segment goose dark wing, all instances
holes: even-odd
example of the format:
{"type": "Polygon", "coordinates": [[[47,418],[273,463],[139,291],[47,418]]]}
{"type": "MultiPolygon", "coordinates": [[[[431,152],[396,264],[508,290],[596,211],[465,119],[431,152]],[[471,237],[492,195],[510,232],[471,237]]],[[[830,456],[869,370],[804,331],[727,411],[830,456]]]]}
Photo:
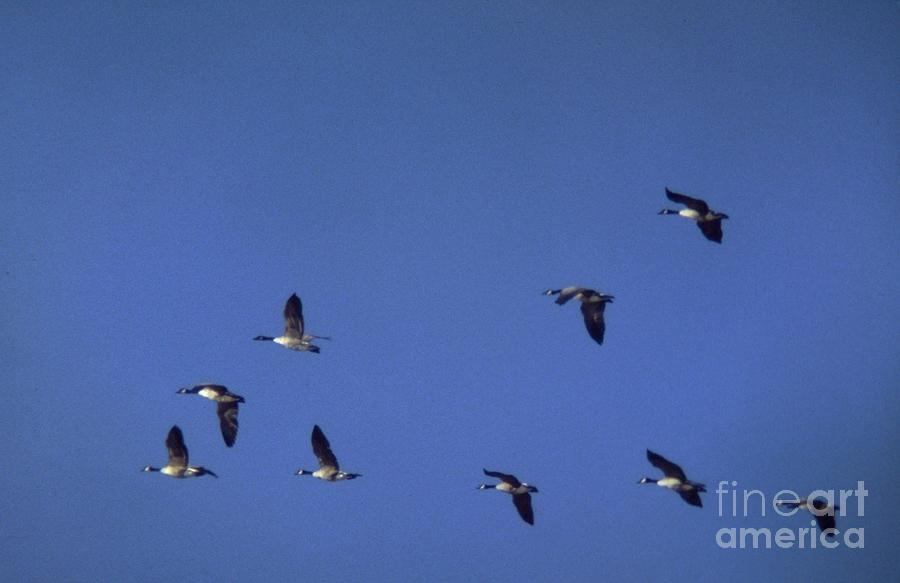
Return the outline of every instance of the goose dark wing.
{"type": "Polygon", "coordinates": [[[285,324],[284,337],[300,339],[303,337],[304,326],[304,322],[302,314],[302,305],[298,296],[294,293],[290,297],[285,304],[284,313],[285,324]]]}
{"type": "MultiPolygon", "coordinates": [[[[830,506],[826,500],[822,498],[816,498],[811,502],[807,502],[807,507],[814,516],[818,526],[823,532],[829,529],[834,529],[836,526],[835,512],[837,509],[830,506]],[[818,515],[823,512],[825,514],[818,515]]],[[[828,536],[834,536],[834,531],[825,535],[828,536]]]]}
{"type": "Polygon", "coordinates": [[[707,239],[721,244],[723,237],[723,233],[721,223],[721,219],[713,219],[715,220],[697,221],[697,225],[707,239]]]}
{"type": "Polygon", "coordinates": [[[606,302],[602,301],[589,301],[582,302],[581,309],[584,319],[584,323],[591,338],[601,346],[604,340],[605,330],[604,312],[606,302]]]}
{"type": "MultiPolygon", "coordinates": [[[[836,525],[836,520],[834,514],[827,514],[819,516],[815,514],[815,519],[820,530],[824,532],[828,529],[835,529],[836,525]]],[[[834,530],[826,535],[827,536],[834,536],[834,530]]]]}
{"type": "Polygon", "coordinates": [[[227,447],[233,447],[235,442],[238,430],[238,401],[231,401],[229,402],[217,402],[217,413],[220,423],[220,427],[223,438],[227,447]]]}
{"type": "Polygon", "coordinates": [[[669,461],[662,456],[647,449],[647,457],[651,464],[661,470],[666,477],[676,478],[682,482],[686,482],[687,479],[682,469],[676,464],[669,461]]]}
{"type": "Polygon", "coordinates": [[[317,458],[320,468],[328,467],[332,467],[339,471],[339,465],[337,460],[331,449],[329,442],[317,424],[313,429],[311,438],[313,451],[317,458]]]}
{"type": "Polygon", "coordinates": [[[685,491],[679,491],[680,495],[684,501],[693,506],[702,507],[702,502],[700,497],[698,491],[694,490],[689,490],[685,491]]]}
{"type": "Polygon", "coordinates": [[[530,494],[526,492],[526,493],[517,494],[513,495],[513,502],[521,518],[530,525],[534,525],[534,516],[532,506],[531,498],[530,494]]]}
{"type": "Polygon", "coordinates": [[[697,211],[700,215],[704,215],[709,212],[709,208],[706,202],[700,199],[696,199],[688,196],[671,191],[666,187],[666,195],[669,200],[684,205],[693,210],[697,211]]]}
{"type": "Polygon", "coordinates": [[[168,452],[168,465],[175,467],[188,467],[188,449],[184,443],[182,431],[177,425],[171,428],[165,441],[168,452]]]}
{"type": "Polygon", "coordinates": [[[516,488],[521,487],[521,483],[515,476],[495,471],[490,471],[483,469],[485,475],[499,479],[503,482],[507,483],[516,488]]]}

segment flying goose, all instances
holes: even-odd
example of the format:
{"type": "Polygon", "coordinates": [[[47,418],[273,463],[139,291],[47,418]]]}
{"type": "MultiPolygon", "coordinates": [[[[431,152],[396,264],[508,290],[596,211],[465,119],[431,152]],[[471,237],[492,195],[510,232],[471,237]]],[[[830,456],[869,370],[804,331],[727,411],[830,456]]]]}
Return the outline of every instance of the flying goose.
{"type": "Polygon", "coordinates": [[[318,339],[330,340],[330,337],[318,336],[304,333],[304,321],[302,313],[302,304],[295,292],[288,299],[284,308],[284,314],[285,324],[284,333],[281,337],[257,336],[252,340],[261,341],[271,341],[293,350],[320,353],[319,347],[312,344],[311,340],[318,339]]]}
{"type": "Polygon", "coordinates": [[[233,447],[235,442],[238,429],[238,403],[245,403],[244,398],[229,391],[225,386],[213,384],[205,384],[182,388],[176,394],[197,394],[217,403],[217,415],[219,419],[222,436],[227,447],[233,447]]]}
{"type": "Polygon", "coordinates": [[[831,537],[835,536],[836,521],[835,516],[835,511],[841,510],[839,506],[831,506],[824,497],[818,497],[812,500],[805,498],[792,501],[776,501],[776,506],[784,506],[790,508],[804,507],[813,514],[820,530],[824,533],[826,537],[831,537]]]}
{"type": "Polygon", "coordinates": [[[671,191],[666,186],[666,196],[670,200],[688,207],[680,210],[663,209],[657,214],[664,215],[676,214],[695,221],[697,225],[707,239],[718,243],[722,242],[723,235],[721,223],[722,219],[729,219],[728,215],[711,210],[705,201],[671,191]]]}
{"type": "Polygon", "coordinates": [[[483,469],[485,475],[499,479],[501,483],[495,484],[482,484],[477,488],[481,490],[490,489],[494,489],[511,494],[515,506],[521,518],[530,525],[534,525],[534,517],[531,500],[531,492],[538,492],[537,487],[519,481],[515,476],[495,471],[490,471],[483,469]]]}
{"type": "Polygon", "coordinates": [[[203,476],[207,474],[217,478],[218,476],[212,471],[199,466],[189,466],[188,450],[184,442],[182,432],[178,426],[174,425],[170,430],[165,441],[168,452],[168,463],[161,468],[147,466],[141,471],[148,472],[158,472],[176,478],[183,478],[203,476]]]}
{"type": "Polygon", "coordinates": [[[651,464],[664,472],[665,477],[657,480],[645,477],[640,480],[638,484],[654,483],[660,486],[676,491],[687,503],[695,506],[702,507],[702,502],[699,495],[700,491],[706,493],[705,485],[688,480],[682,469],[676,464],[669,461],[662,456],[647,449],[647,457],[651,464]]]}
{"type": "Polygon", "coordinates": [[[318,425],[315,425],[312,431],[311,439],[313,451],[318,460],[319,469],[314,471],[310,471],[302,469],[297,470],[296,475],[311,475],[316,478],[327,481],[332,481],[351,480],[361,476],[361,474],[349,473],[341,471],[337,460],[326,437],[318,425]]]}
{"type": "Polygon", "coordinates": [[[575,298],[581,301],[581,311],[583,315],[585,325],[590,336],[598,345],[602,345],[604,339],[605,329],[604,312],[606,303],[612,303],[614,296],[601,293],[591,289],[582,287],[571,286],[555,290],[551,289],[545,290],[544,295],[558,295],[555,304],[562,305],[575,298]]]}

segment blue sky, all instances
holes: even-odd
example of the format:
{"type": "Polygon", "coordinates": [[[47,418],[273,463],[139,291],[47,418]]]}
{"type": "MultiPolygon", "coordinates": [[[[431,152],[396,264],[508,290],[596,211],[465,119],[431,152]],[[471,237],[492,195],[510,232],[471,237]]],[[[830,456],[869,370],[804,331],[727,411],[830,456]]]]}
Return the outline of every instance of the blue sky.
{"type": "Polygon", "coordinates": [[[400,580],[653,580],[678,572],[688,580],[889,580],[898,569],[894,484],[900,479],[899,230],[900,42],[897,3],[523,3],[501,2],[198,3],[3,3],[0,7],[0,193],[6,218],[0,231],[1,381],[7,396],[2,413],[0,579],[26,581],[163,581],[177,568],[187,580],[400,580]],[[713,488],[721,479],[767,493],[867,486],[866,516],[838,518],[838,527],[865,528],[865,549],[722,550],[715,541],[721,527],[801,528],[809,517],[719,517],[713,488]],[[543,289],[583,284],[615,295],[602,348],[588,339],[576,305],[555,306],[543,289]],[[282,304],[293,291],[302,296],[308,329],[334,338],[319,355],[294,353],[250,338],[280,333],[282,304]],[[666,187],[701,198],[730,215],[720,247],[683,219],[658,216],[666,187]],[[174,393],[201,380],[222,383],[245,397],[236,447],[222,445],[211,402],[174,393]],[[644,458],[647,447],[682,465],[690,478],[711,485],[701,510],[637,479],[659,475],[644,458]],[[214,469],[221,479],[173,480],[138,469],[165,461],[165,433],[180,424],[194,463],[214,469]],[[537,485],[534,528],[520,521],[507,495],[476,491],[485,466],[537,485]],[[308,436],[317,422],[346,470],[365,476],[334,485],[291,475],[315,463],[308,436]]]}

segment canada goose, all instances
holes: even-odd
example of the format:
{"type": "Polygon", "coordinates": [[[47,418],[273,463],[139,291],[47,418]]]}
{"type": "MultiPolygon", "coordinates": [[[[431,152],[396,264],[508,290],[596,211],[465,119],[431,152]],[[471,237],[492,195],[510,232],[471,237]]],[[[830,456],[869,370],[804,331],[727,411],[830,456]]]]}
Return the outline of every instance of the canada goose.
{"type": "Polygon", "coordinates": [[[530,525],[534,525],[534,516],[532,506],[530,492],[538,493],[538,489],[534,486],[519,481],[515,476],[494,471],[490,471],[483,469],[485,475],[502,480],[497,484],[482,484],[477,488],[481,490],[488,489],[494,489],[511,494],[515,506],[521,518],[530,525]]]}
{"type": "Polygon", "coordinates": [[[581,311],[583,315],[585,325],[590,336],[598,345],[602,345],[604,339],[605,329],[604,312],[606,303],[612,303],[614,296],[601,293],[594,290],[582,287],[571,286],[555,290],[551,289],[545,290],[544,295],[558,295],[555,304],[562,305],[574,298],[581,300],[581,311]]]}
{"type": "Polygon", "coordinates": [[[826,498],[818,497],[812,500],[805,498],[792,501],[777,501],[775,505],[793,508],[804,507],[813,514],[820,530],[824,533],[826,537],[831,537],[835,536],[836,521],[835,516],[835,511],[841,510],[839,506],[830,506],[826,498]]]}
{"type": "Polygon", "coordinates": [[[238,429],[238,403],[245,403],[244,398],[229,391],[225,386],[212,384],[181,388],[176,394],[196,394],[217,402],[217,415],[219,419],[222,436],[227,447],[233,447],[235,442],[238,429]]]}
{"type": "Polygon", "coordinates": [[[315,425],[312,431],[311,440],[314,453],[318,459],[319,469],[314,471],[299,469],[295,475],[311,475],[316,478],[328,481],[332,481],[351,480],[361,476],[361,474],[347,473],[340,470],[338,462],[331,449],[329,442],[318,425],[315,425]]]}
{"type": "Polygon", "coordinates": [[[654,483],[659,486],[671,489],[678,492],[681,497],[689,504],[700,507],[702,507],[702,502],[699,496],[700,492],[706,492],[705,485],[700,483],[693,482],[687,479],[685,474],[679,466],[669,461],[660,455],[653,452],[647,449],[647,457],[651,464],[663,471],[665,477],[657,480],[645,477],[638,482],[639,484],[654,483]]]}
{"type": "Polygon", "coordinates": [[[669,200],[689,207],[681,210],[662,209],[658,214],[663,215],[676,214],[689,219],[694,220],[706,238],[717,243],[721,243],[723,236],[721,223],[722,219],[729,219],[728,215],[711,210],[705,201],[673,192],[666,187],[666,195],[669,200]]]}
{"type": "Polygon", "coordinates": [[[331,340],[329,337],[319,336],[304,333],[304,321],[302,313],[302,304],[295,292],[290,296],[285,305],[284,310],[285,327],[283,335],[279,337],[257,336],[252,340],[261,341],[272,341],[285,347],[297,351],[307,351],[315,353],[319,353],[321,349],[310,342],[315,339],[331,340]]]}
{"type": "Polygon", "coordinates": [[[184,442],[182,433],[179,426],[175,425],[170,429],[165,442],[168,452],[168,462],[163,468],[158,468],[150,466],[146,466],[142,471],[147,472],[158,472],[176,478],[183,478],[203,476],[207,474],[217,478],[218,476],[212,471],[199,466],[189,466],[188,450],[184,442]]]}

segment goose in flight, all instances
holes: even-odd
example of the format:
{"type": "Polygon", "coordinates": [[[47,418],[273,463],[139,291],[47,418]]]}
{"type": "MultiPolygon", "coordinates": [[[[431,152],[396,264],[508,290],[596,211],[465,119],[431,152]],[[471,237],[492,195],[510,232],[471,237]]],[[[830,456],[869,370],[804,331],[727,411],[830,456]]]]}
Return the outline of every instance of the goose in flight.
{"type": "Polygon", "coordinates": [[[697,225],[707,239],[718,243],[722,242],[723,235],[721,223],[722,219],[729,219],[728,215],[711,210],[705,201],[674,192],[666,188],[666,195],[669,200],[686,206],[688,208],[679,210],[663,209],[657,214],[664,215],[678,215],[695,221],[697,225]]]}
{"type": "Polygon", "coordinates": [[[189,465],[188,449],[184,443],[182,432],[178,426],[174,425],[170,430],[165,441],[168,453],[168,463],[160,469],[152,466],[147,466],[141,471],[148,472],[159,472],[165,475],[177,478],[182,478],[197,477],[205,475],[210,475],[217,478],[218,476],[212,471],[202,467],[189,465]]]}
{"type": "Polygon", "coordinates": [[[195,394],[217,402],[217,415],[219,419],[222,436],[227,447],[233,447],[238,430],[238,404],[245,402],[244,398],[229,391],[225,386],[213,384],[204,384],[178,390],[176,394],[195,394]]]}
{"type": "Polygon", "coordinates": [[[699,495],[700,491],[706,493],[705,485],[688,480],[682,468],[661,456],[647,449],[647,457],[652,465],[663,471],[665,477],[660,479],[642,478],[638,484],[654,483],[659,486],[667,488],[677,492],[686,503],[695,506],[702,507],[702,502],[699,495]]]}
{"type": "Polygon", "coordinates": [[[296,475],[310,475],[316,478],[327,481],[334,481],[351,480],[361,476],[361,474],[349,473],[340,470],[339,464],[336,457],[332,451],[330,444],[319,426],[315,425],[312,431],[311,439],[312,447],[314,453],[318,459],[319,469],[314,471],[310,471],[302,469],[297,470],[296,475]]]}
{"type": "Polygon", "coordinates": [[[790,501],[776,501],[776,505],[781,507],[794,508],[803,507],[814,515],[817,525],[826,537],[834,537],[836,532],[836,526],[835,511],[841,510],[838,505],[831,506],[825,497],[818,497],[811,500],[806,498],[790,501]]]}
{"type": "Polygon", "coordinates": [[[605,333],[604,311],[606,304],[613,302],[614,296],[601,293],[589,288],[572,286],[559,289],[549,289],[544,292],[545,295],[558,295],[555,304],[562,305],[575,298],[581,301],[581,310],[586,328],[590,336],[598,345],[602,345],[605,333]]]}
{"type": "Polygon", "coordinates": [[[530,525],[534,525],[534,517],[530,492],[538,493],[537,487],[519,481],[515,476],[495,471],[491,471],[483,469],[485,475],[499,479],[501,483],[495,484],[482,484],[477,488],[481,490],[490,489],[494,489],[511,494],[513,502],[521,518],[530,525]]]}
{"type": "Polygon", "coordinates": [[[283,335],[279,337],[257,336],[252,340],[261,341],[271,341],[295,351],[307,351],[315,353],[320,353],[319,347],[311,343],[314,339],[330,340],[329,337],[311,335],[304,332],[304,321],[302,313],[302,304],[295,292],[288,299],[284,308],[285,327],[283,335]]]}

